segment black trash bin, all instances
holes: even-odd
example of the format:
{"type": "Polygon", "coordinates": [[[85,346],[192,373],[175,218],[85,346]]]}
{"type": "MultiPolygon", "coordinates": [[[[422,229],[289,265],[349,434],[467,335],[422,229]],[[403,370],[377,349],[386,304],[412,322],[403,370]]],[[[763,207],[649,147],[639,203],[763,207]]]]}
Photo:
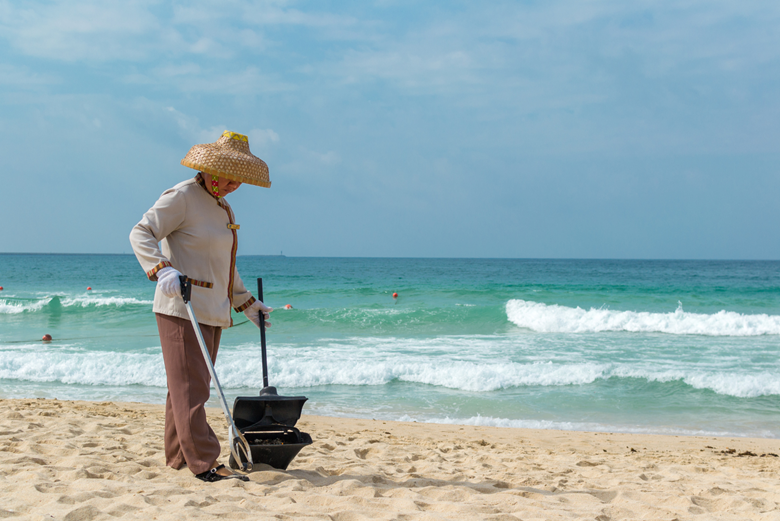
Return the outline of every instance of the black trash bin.
{"type": "MultiPolygon", "coordinates": [[[[307,398],[302,396],[288,397],[276,395],[274,387],[264,389],[264,395],[253,397],[237,397],[234,402],[233,413],[234,422],[249,443],[254,464],[263,463],[275,468],[285,470],[301,449],[313,442],[311,436],[295,427],[307,398]]],[[[242,468],[231,455],[229,464],[233,468],[242,468]]]]}
{"type": "MultiPolygon", "coordinates": [[[[267,355],[266,351],[265,322],[260,320],[263,378],[264,387],[257,396],[237,397],[234,402],[233,411],[233,419],[236,426],[248,441],[251,451],[253,463],[263,463],[284,471],[301,449],[313,442],[309,434],[299,431],[295,426],[301,415],[304,404],[308,399],[303,396],[279,396],[275,387],[268,386],[267,355]]],[[[228,464],[235,469],[242,468],[241,462],[236,462],[232,454],[228,464]]],[[[262,279],[258,278],[258,298],[263,301],[262,279]]]]}

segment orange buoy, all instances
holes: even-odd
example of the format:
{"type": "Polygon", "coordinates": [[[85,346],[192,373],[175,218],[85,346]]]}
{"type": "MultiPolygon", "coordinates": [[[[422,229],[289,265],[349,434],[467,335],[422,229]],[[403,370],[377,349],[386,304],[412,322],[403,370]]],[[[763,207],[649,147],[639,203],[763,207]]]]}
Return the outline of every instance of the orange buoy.
{"type": "Polygon", "coordinates": [[[4,290],[3,289],[2,285],[1,287],[0,285],[0,291],[4,290]]]}
{"type": "Polygon", "coordinates": [[[284,307],[284,308],[290,310],[288,309],[293,309],[293,306],[289,304],[286,304],[284,307]]]}
{"type": "Polygon", "coordinates": [[[93,289],[90,287],[88,287],[87,290],[90,291],[93,289]]]}
{"type": "Polygon", "coordinates": [[[398,293],[396,292],[394,292],[392,296],[394,297],[392,298],[398,298],[398,293]]]}
{"type": "Polygon", "coordinates": [[[42,341],[47,342],[52,341],[52,337],[50,334],[46,334],[42,337],[42,341]]]}

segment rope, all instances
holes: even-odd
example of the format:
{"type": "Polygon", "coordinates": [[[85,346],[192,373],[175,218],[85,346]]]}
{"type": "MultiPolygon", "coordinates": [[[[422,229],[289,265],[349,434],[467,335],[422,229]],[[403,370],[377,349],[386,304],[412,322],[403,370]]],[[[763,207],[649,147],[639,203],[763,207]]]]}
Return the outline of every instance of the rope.
{"type": "MultiPolygon", "coordinates": [[[[49,342],[59,342],[79,340],[87,340],[105,338],[114,338],[114,335],[104,335],[102,336],[78,337],[75,338],[53,339],[49,342]]],[[[0,345],[14,344],[29,343],[37,343],[42,341],[39,338],[34,340],[26,340],[4,341],[0,341],[0,345]]],[[[234,328],[245,324],[251,321],[246,320],[232,326],[234,328]]],[[[157,334],[152,334],[148,335],[134,335],[140,337],[157,337],[157,334]]]]}

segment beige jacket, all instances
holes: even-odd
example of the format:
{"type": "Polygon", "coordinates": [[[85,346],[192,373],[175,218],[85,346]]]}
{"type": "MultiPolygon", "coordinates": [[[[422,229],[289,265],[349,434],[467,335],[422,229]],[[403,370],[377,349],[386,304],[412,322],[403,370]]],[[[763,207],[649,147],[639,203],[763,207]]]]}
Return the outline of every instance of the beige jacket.
{"type": "MultiPolygon", "coordinates": [[[[130,241],[134,252],[149,279],[156,282],[158,270],[170,266],[193,280],[192,305],[198,321],[203,324],[225,328],[232,326],[231,307],[238,312],[244,311],[256,300],[246,288],[236,269],[237,228],[232,210],[225,200],[214,198],[199,175],[165,191],[130,233],[130,241]]],[[[189,319],[182,297],[168,298],[157,288],[154,299],[153,312],[189,319]]]]}

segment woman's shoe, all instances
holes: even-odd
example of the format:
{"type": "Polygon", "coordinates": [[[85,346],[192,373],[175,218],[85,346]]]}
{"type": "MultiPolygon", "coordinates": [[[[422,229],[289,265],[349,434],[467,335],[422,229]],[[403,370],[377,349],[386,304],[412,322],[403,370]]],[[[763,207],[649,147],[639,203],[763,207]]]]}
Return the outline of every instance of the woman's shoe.
{"type": "Polygon", "coordinates": [[[203,481],[208,482],[215,482],[220,481],[226,479],[238,479],[242,481],[249,481],[249,477],[239,474],[232,474],[225,476],[219,474],[218,471],[219,470],[226,467],[222,464],[208,471],[195,475],[195,477],[203,481]]]}

